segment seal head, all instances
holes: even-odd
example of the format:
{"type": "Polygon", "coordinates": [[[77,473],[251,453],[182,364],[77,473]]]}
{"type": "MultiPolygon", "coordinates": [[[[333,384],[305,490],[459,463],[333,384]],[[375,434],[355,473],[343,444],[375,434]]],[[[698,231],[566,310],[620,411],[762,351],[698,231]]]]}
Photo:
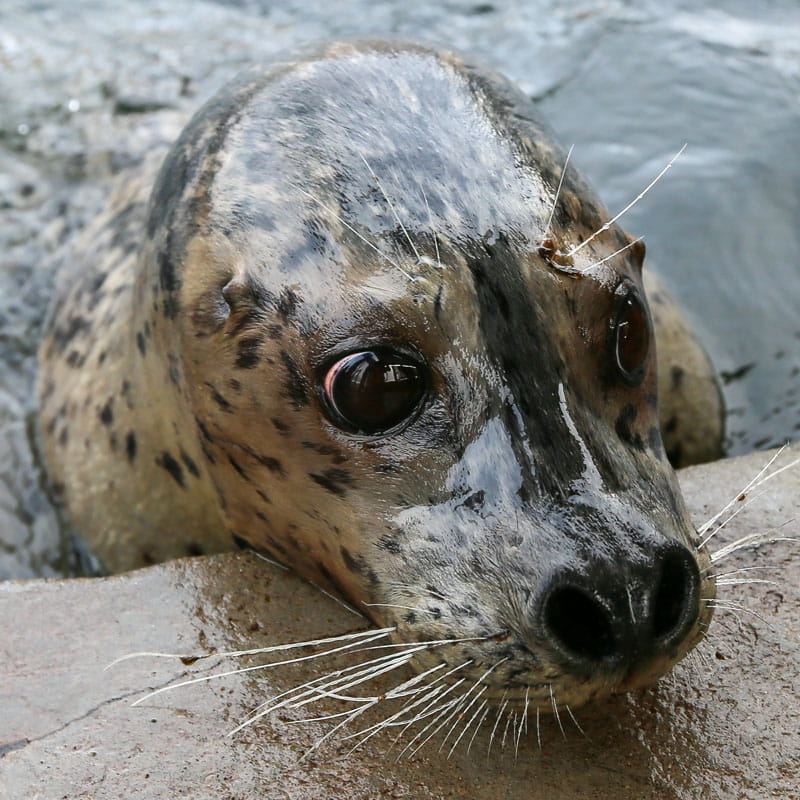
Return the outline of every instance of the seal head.
{"type": "MultiPolygon", "coordinates": [[[[120,439],[129,428],[139,445],[129,468],[161,473],[159,507],[143,498],[126,517],[133,530],[181,525],[163,503],[191,517],[195,539],[214,550],[223,536],[245,540],[318,583],[334,587],[381,625],[395,625],[398,641],[459,640],[447,648],[418,654],[419,668],[446,660],[493,691],[549,708],[553,697],[570,705],[652,681],[697,643],[709,621],[714,585],[659,436],[653,330],[640,276],[644,249],[614,224],[598,233],[610,216],[559,149],[527,97],[501,77],[448,51],[394,41],[321,45],[244,74],[201,109],[168,155],[153,192],[144,241],[130,283],[109,306],[129,401],[116,401],[120,439]]],[[[67,481],[67,505],[82,530],[100,527],[67,481]]],[[[51,463],[64,465],[63,448],[51,447],[51,463]]]]}

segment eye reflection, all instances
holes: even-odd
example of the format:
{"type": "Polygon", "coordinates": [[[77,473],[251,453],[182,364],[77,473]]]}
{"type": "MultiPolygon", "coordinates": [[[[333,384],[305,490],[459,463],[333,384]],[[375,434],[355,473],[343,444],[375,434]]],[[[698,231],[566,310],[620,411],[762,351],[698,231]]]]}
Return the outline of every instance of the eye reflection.
{"type": "Polygon", "coordinates": [[[413,415],[425,394],[427,379],[426,368],[406,354],[390,350],[368,350],[347,355],[330,367],[324,377],[322,388],[331,421],[339,427],[350,432],[373,435],[388,432],[413,415]]]}

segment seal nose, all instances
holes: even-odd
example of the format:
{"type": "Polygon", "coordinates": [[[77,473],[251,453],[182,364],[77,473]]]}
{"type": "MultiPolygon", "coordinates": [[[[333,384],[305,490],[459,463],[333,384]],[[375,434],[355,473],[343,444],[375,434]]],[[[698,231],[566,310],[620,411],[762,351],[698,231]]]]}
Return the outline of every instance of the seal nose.
{"type": "MultiPolygon", "coordinates": [[[[669,651],[680,643],[692,627],[699,613],[699,570],[690,552],[680,545],[668,545],[662,549],[648,567],[630,576],[627,582],[609,580],[597,582],[595,574],[578,577],[567,575],[553,581],[545,597],[542,609],[542,621],[545,634],[552,644],[576,666],[592,667],[604,661],[617,666],[621,663],[632,665],[669,651]]],[[[620,570],[600,567],[596,570],[602,575],[609,576],[620,570]]]]}

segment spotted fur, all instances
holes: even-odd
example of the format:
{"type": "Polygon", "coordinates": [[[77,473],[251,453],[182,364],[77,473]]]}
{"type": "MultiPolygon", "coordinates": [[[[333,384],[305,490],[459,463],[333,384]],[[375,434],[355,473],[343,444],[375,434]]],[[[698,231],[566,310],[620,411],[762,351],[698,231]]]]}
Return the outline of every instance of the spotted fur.
{"type": "MultiPolygon", "coordinates": [[[[701,611],[669,650],[642,654],[635,664],[578,669],[544,635],[540,608],[556,574],[594,581],[600,599],[627,588],[631,615],[646,614],[661,552],[671,546],[694,554],[695,536],[659,435],[655,359],[651,353],[642,384],[631,387],[616,379],[608,354],[609,326],[622,285],[642,293],[641,251],[616,224],[567,259],[557,257],[589,238],[610,216],[574,168],[568,167],[547,229],[565,158],[527,98],[501,77],[448,52],[412,44],[363,42],[314,47],[243,74],[198,111],[166,158],[146,208],[147,173],[121,190],[110,213],[85,234],[77,249],[78,268],[55,305],[41,353],[41,421],[48,463],[72,519],[110,570],[192,553],[219,551],[245,541],[340,593],[404,639],[484,638],[454,646],[446,658],[471,662],[467,675],[491,670],[491,686],[548,706],[553,692],[570,704],[650,680],[695,645],[709,619],[701,611]],[[320,371],[338,352],[392,342],[419,353],[431,367],[431,389],[413,422],[385,438],[349,435],[327,419],[320,396],[320,371]]],[[[702,576],[708,558],[703,551],[685,569],[702,576]]],[[[695,590],[713,596],[708,578],[695,590]]]]}

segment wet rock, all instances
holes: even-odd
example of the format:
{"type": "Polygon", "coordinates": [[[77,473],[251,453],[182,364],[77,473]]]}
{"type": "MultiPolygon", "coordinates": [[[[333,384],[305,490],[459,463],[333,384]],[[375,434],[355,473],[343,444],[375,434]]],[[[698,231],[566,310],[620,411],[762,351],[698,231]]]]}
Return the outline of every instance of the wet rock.
{"type": "MultiPolygon", "coordinates": [[[[231,736],[226,736],[261,702],[337,667],[314,660],[197,683],[153,696],[134,708],[130,703],[171,682],[254,664],[257,657],[190,662],[141,656],[104,668],[115,659],[137,651],[192,653],[257,647],[336,635],[369,627],[362,620],[300,580],[247,553],[180,561],[106,579],[19,582],[0,585],[3,630],[0,684],[0,794],[1,798],[56,797],[329,798],[344,793],[351,798],[537,798],[559,800],[589,797],[604,800],[784,799],[795,796],[800,782],[800,708],[800,543],[780,541],[720,559],[719,572],[758,568],[729,578],[758,577],[776,582],[720,586],[720,604],[741,610],[718,611],[709,636],[695,654],[652,688],[574,712],[583,734],[562,707],[560,725],[550,717],[530,718],[518,740],[503,716],[488,754],[493,717],[489,716],[469,748],[470,731],[448,756],[458,729],[440,749],[440,734],[411,757],[395,758],[415,733],[409,732],[392,748],[393,735],[378,734],[353,753],[343,730],[307,759],[301,758],[339,720],[315,721],[311,718],[343,710],[337,699],[279,711],[231,736]]],[[[732,498],[735,518],[713,538],[712,552],[748,534],[771,532],[778,539],[800,537],[800,466],[788,469],[752,492],[740,493],[766,462],[764,453],[683,470],[680,478],[697,523],[711,518],[732,498]]],[[[362,729],[391,713],[388,700],[362,715],[348,731],[362,729]]],[[[278,652],[270,660],[283,660],[311,652],[307,649],[278,652]]],[[[800,456],[797,449],[781,455],[771,471],[800,456]]],[[[376,697],[401,679],[369,687],[376,697]]]]}

